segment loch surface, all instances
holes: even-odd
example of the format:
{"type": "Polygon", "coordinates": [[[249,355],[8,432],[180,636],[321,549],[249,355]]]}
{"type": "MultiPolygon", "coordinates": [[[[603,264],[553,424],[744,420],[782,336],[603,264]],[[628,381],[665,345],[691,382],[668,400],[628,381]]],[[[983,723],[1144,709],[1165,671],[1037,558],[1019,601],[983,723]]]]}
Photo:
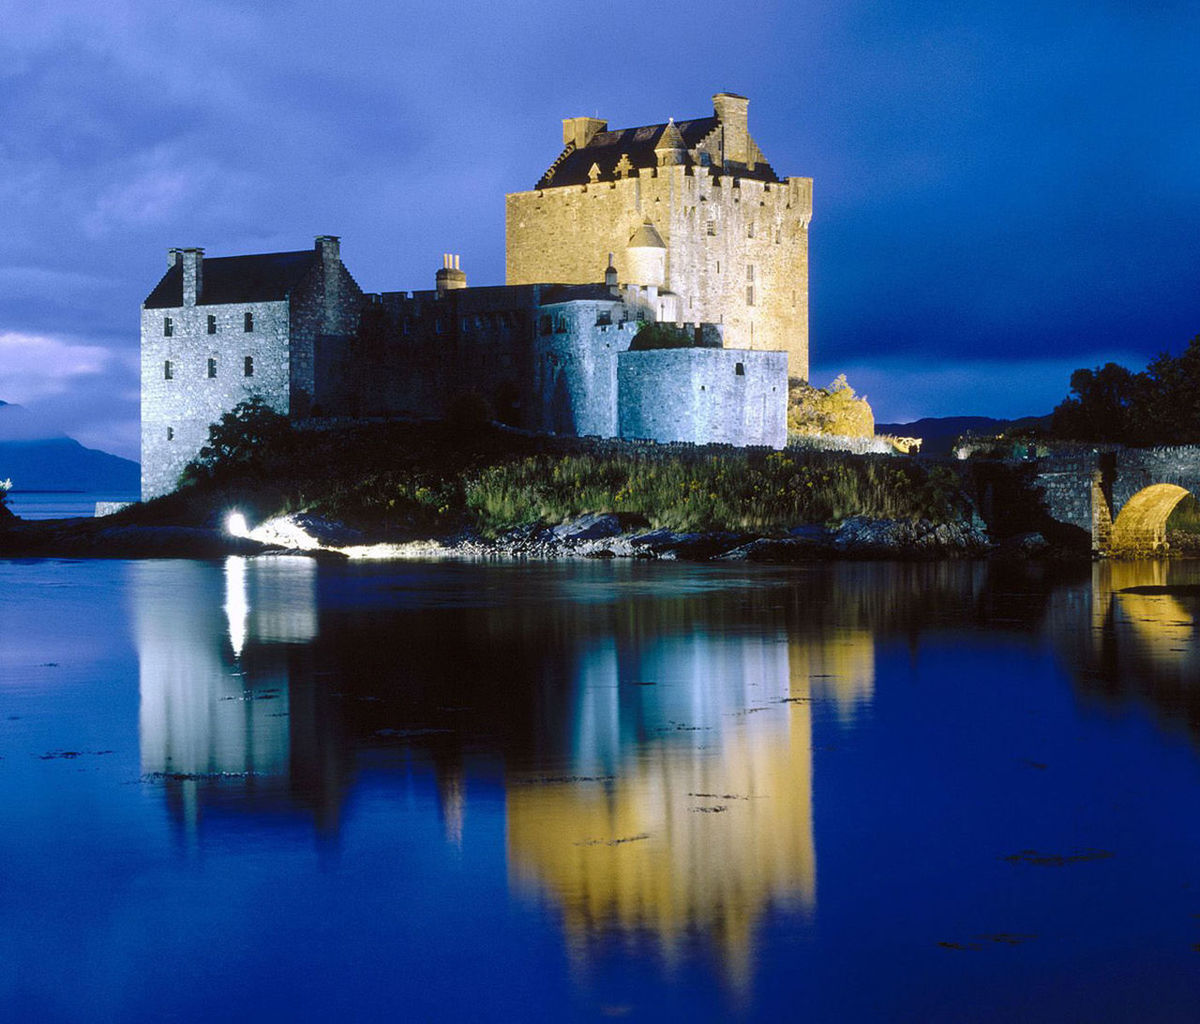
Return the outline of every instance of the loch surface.
{"type": "Polygon", "coordinates": [[[626,562],[555,564],[328,564],[291,556],[219,561],[0,561],[0,1007],[11,1020],[687,1020],[934,1021],[1195,1020],[1200,993],[1200,563],[1104,563],[1054,571],[971,563],[842,563],[783,568],[626,562]]]}

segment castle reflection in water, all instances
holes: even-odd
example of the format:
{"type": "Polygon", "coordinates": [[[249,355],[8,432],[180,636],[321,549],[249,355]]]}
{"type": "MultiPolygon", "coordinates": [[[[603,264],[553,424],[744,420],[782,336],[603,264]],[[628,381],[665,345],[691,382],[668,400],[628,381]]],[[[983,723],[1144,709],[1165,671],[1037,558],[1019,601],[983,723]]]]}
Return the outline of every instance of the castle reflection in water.
{"type": "Polygon", "coordinates": [[[694,576],[603,565],[567,569],[466,566],[360,570],[297,558],[228,559],[223,566],[203,563],[132,563],[141,699],[141,770],[161,782],[181,835],[202,843],[208,820],[263,813],[310,816],[319,836],[337,835],[342,807],[362,759],[400,749],[393,771],[424,763],[436,781],[443,832],[450,843],[470,841],[469,777],[481,762],[501,766],[509,886],[525,900],[546,901],[561,917],[571,953],[586,959],[592,940],[616,933],[652,941],[668,962],[683,940],[699,935],[714,950],[734,988],[749,983],[757,923],[773,907],[812,914],[819,890],[813,824],[813,718],[823,715],[833,729],[871,711],[877,642],[911,639],[924,630],[974,628],[984,622],[1032,634],[1049,633],[1087,699],[1145,700],[1199,730],[1195,595],[1172,578],[1190,570],[1155,564],[1099,565],[1064,583],[973,565],[852,565],[746,575],[698,569],[694,576]]]}

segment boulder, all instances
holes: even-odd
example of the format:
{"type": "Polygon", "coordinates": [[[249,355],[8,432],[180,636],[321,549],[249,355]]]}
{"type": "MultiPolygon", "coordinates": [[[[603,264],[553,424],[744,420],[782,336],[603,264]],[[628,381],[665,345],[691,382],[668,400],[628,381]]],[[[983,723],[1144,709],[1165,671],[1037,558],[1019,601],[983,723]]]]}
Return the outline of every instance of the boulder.
{"type": "Polygon", "coordinates": [[[294,550],[309,551],[321,548],[337,548],[363,544],[364,536],[360,531],[350,528],[339,522],[305,512],[298,512],[270,518],[249,532],[249,537],[258,542],[294,550]]]}

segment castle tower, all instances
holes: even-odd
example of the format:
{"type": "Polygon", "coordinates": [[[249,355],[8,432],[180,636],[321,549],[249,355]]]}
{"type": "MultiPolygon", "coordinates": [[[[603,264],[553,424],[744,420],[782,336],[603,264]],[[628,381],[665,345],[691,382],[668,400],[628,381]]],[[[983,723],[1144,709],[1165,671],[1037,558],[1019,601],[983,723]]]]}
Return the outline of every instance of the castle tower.
{"type": "Polygon", "coordinates": [[[678,316],[685,321],[721,323],[726,347],[788,352],[789,375],[806,379],[808,374],[808,232],[812,208],[812,180],[800,177],[780,178],[749,132],[747,98],[724,91],[714,96],[712,116],[616,130],[597,118],[568,118],[563,121],[563,149],[532,190],[506,196],[506,280],[509,285],[555,282],[581,285],[595,280],[595,253],[613,251],[618,278],[629,284],[651,284],[661,258],[662,274],[657,290],[678,295],[678,316]],[[649,220],[663,248],[632,243],[649,220]]]}
{"type": "Polygon", "coordinates": [[[631,237],[626,247],[626,262],[629,284],[648,286],[657,289],[662,288],[666,275],[666,260],[667,248],[661,236],[652,223],[648,219],[631,237]]]}

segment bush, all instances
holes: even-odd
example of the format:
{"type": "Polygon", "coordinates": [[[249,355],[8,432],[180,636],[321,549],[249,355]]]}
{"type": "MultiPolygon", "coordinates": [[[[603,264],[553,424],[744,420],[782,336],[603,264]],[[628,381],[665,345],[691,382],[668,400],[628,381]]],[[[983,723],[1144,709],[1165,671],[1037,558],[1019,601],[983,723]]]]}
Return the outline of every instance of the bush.
{"type": "Polygon", "coordinates": [[[817,388],[800,379],[789,379],[788,412],[788,431],[802,435],[830,435],[850,437],[872,437],[874,433],[874,419],[873,412],[865,397],[858,397],[843,375],[839,375],[826,389],[817,388]]]}

